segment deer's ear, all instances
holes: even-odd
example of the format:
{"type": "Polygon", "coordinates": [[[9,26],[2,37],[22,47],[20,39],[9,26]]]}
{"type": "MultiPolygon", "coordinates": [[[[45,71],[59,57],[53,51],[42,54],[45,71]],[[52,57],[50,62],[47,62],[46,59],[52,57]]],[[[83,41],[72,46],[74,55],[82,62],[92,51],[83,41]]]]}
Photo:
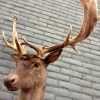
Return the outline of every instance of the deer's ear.
{"type": "Polygon", "coordinates": [[[18,62],[20,60],[20,56],[17,54],[11,54],[11,57],[15,60],[13,61],[18,62]]]}
{"type": "Polygon", "coordinates": [[[47,64],[55,62],[59,57],[62,51],[62,49],[57,49],[59,50],[56,50],[50,53],[50,54],[45,57],[44,62],[47,64]]]}

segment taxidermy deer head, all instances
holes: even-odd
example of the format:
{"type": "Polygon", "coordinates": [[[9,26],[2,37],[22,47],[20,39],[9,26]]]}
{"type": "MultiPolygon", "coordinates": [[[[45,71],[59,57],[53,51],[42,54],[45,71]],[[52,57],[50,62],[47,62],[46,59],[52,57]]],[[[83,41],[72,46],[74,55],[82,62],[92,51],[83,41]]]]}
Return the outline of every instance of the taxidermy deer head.
{"type": "Polygon", "coordinates": [[[70,46],[75,50],[77,51],[75,48],[75,44],[84,40],[92,33],[94,29],[99,18],[98,16],[97,5],[97,1],[95,0],[80,0],[84,9],[84,17],[82,26],[80,30],[80,31],[76,37],[72,38],[71,34],[72,32],[72,28],[70,28],[70,31],[66,39],[63,43],[51,47],[47,47],[39,48],[33,44],[32,44],[29,42],[24,38],[24,42],[20,42],[18,39],[16,29],[16,23],[17,19],[18,18],[14,17],[13,22],[13,30],[12,34],[13,42],[12,44],[8,42],[3,32],[3,38],[6,45],[15,51],[15,53],[11,55],[14,60],[16,63],[16,70],[12,72],[4,78],[4,84],[7,88],[7,89],[11,91],[15,91],[20,89],[21,91],[20,96],[16,99],[19,100],[44,100],[44,94],[46,75],[46,69],[49,64],[54,62],[57,60],[61,53],[63,48],[69,45],[70,46]],[[28,54],[25,49],[25,45],[29,45],[28,46],[36,51],[36,53],[32,54],[28,54]],[[48,53],[48,54],[45,58],[44,54],[45,54],[48,53]]]}

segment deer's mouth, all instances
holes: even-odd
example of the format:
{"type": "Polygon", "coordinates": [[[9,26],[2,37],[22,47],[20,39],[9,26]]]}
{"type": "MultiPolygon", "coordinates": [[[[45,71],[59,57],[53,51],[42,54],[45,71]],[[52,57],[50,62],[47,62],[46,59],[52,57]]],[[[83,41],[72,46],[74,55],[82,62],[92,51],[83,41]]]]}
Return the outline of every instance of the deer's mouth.
{"type": "Polygon", "coordinates": [[[19,90],[18,89],[18,88],[13,86],[10,84],[8,84],[4,83],[4,84],[8,90],[13,91],[19,90]]]}
{"type": "Polygon", "coordinates": [[[7,87],[8,90],[13,91],[17,91],[19,89],[15,87],[7,87]]]}

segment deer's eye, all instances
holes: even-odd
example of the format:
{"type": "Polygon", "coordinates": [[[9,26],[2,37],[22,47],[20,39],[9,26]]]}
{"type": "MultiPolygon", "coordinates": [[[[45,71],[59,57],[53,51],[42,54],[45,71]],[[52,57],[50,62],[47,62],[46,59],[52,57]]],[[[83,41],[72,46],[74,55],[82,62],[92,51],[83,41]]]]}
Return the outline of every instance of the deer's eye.
{"type": "Polygon", "coordinates": [[[34,67],[37,68],[40,66],[40,63],[38,62],[34,64],[34,67]]]}

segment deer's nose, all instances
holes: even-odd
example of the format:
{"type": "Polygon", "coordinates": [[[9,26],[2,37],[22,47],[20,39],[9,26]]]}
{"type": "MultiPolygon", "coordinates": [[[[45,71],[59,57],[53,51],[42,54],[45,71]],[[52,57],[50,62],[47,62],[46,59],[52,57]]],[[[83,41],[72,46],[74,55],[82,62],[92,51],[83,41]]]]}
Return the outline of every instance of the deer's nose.
{"type": "Polygon", "coordinates": [[[4,85],[7,87],[11,86],[11,84],[15,82],[16,79],[14,78],[9,79],[5,78],[4,81],[4,85]]]}
{"type": "Polygon", "coordinates": [[[13,79],[7,79],[9,80],[4,79],[4,83],[11,83],[15,82],[15,78],[11,78],[13,79]]]}
{"type": "Polygon", "coordinates": [[[5,77],[4,80],[4,84],[6,87],[10,87],[13,83],[16,83],[18,79],[17,75],[9,75],[5,77]]]}

